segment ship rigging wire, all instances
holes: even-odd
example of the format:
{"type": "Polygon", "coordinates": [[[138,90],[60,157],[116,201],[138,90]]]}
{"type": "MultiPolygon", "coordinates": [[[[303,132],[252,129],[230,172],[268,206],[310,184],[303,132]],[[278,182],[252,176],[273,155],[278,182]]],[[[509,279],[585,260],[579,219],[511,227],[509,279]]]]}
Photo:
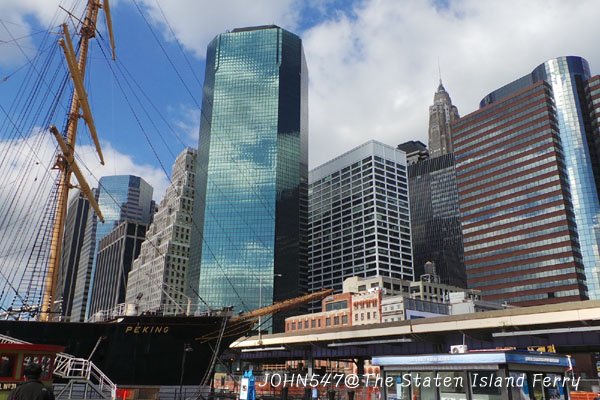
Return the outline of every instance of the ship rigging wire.
{"type": "MultiPolygon", "coordinates": [[[[61,78],[58,93],[51,104],[50,110],[41,123],[36,121],[32,116],[34,112],[30,111],[19,117],[18,126],[25,126],[25,121],[29,120],[28,126],[29,130],[23,128],[11,130],[12,136],[9,142],[14,145],[19,141],[23,141],[26,145],[31,147],[41,165],[41,157],[37,155],[44,147],[43,135],[39,133],[43,131],[39,129],[36,137],[26,132],[32,132],[35,126],[48,126],[55,117],[58,108],[67,109],[64,103],[64,94],[68,81],[68,77],[65,71],[64,61],[60,58],[57,66],[53,68],[52,80],[46,83],[46,76],[51,74],[47,71],[50,69],[51,61],[56,54],[56,50],[57,46],[52,42],[50,46],[46,45],[48,38],[55,36],[55,28],[47,30],[38,51],[22,68],[28,67],[27,70],[26,80],[35,90],[29,92],[30,94],[25,101],[21,98],[27,93],[27,90],[20,90],[18,95],[15,99],[19,99],[20,103],[25,103],[24,110],[31,110],[34,104],[38,104],[37,112],[40,112],[50,95],[50,88],[57,86],[57,80],[60,75],[61,78]],[[43,53],[48,53],[48,55],[44,60],[44,69],[39,73],[35,65],[43,53]],[[46,88],[44,101],[34,101],[34,95],[38,97],[44,87],[46,88]],[[35,78],[37,74],[37,83],[32,84],[35,78]],[[29,143],[32,138],[34,139],[33,146],[29,143]],[[25,131],[25,135],[21,133],[25,131]]],[[[158,134],[159,138],[172,157],[174,157],[174,152],[165,140],[164,135],[161,135],[157,124],[144,105],[144,101],[153,109],[160,120],[168,127],[168,131],[176,138],[178,142],[185,146],[187,145],[164,116],[158,109],[154,103],[124,64],[119,59],[114,68],[110,62],[108,64],[117,84],[125,99],[146,141],[151,149],[153,154],[170,183],[172,183],[171,179],[162,161],[159,156],[154,143],[150,136],[149,132],[153,131],[158,134]],[[146,121],[149,121],[153,129],[149,131],[145,128],[140,114],[137,112],[132,100],[135,100],[141,109],[146,121]],[[130,96],[126,95],[129,90],[130,96]],[[137,94],[141,93],[142,98],[137,94]]],[[[158,38],[136,1],[136,6],[154,37],[160,44],[161,50],[188,93],[193,99],[197,107],[198,103],[192,94],[190,89],[183,79],[182,75],[177,69],[175,64],[158,38]]],[[[225,269],[203,237],[202,241],[220,269],[222,275],[227,281],[245,309],[249,309],[236,287],[229,277],[225,269]]],[[[34,204],[39,205],[43,204],[40,193],[42,192],[46,193],[45,200],[50,200],[53,195],[51,190],[39,190],[42,185],[43,181],[37,189],[26,193],[19,192],[17,198],[21,200],[25,198],[35,199],[36,201],[31,203],[31,208],[34,209],[34,204]]],[[[274,211],[259,193],[255,193],[258,200],[260,201],[272,220],[275,221],[274,211]]],[[[16,156],[10,158],[6,155],[10,152],[5,152],[0,160],[0,169],[15,162],[16,156]]],[[[108,47],[106,40],[97,32],[101,51],[105,60],[108,62],[108,57],[103,46],[108,47]]],[[[46,168],[42,177],[46,183],[51,182],[51,187],[54,187],[55,183],[50,173],[49,168],[46,168]]],[[[11,234],[11,231],[0,225],[0,240],[11,234]]],[[[94,179],[98,180],[78,155],[76,157],[78,161],[94,179]]],[[[178,47],[186,61],[187,66],[192,70],[191,64],[179,42],[177,42],[178,47]]],[[[168,28],[174,34],[173,30],[157,0],[158,6],[168,28]]],[[[0,296],[0,305],[4,304],[7,285],[5,283],[0,296]]],[[[221,194],[225,194],[215,181],[209,180],[210,184],[221,194]]],[[[240,221],[244,223],[253,229],[250,223],[240,213],[240,221]]],[[[5,116],[10,117],[13,108],[18,104],[14,103],[10,111],[3,110],[5,116]]],[[[11,274],[16,275],[18,268],[15,266],[19,263],[14,263],[11,270],[11,274]]],[[[229,198],[225,196],[226,200],[232,207],[232,211],[239,213],[239,211],[234,207],[229,198]]],[[[0,186],[6,184],[8,177],[4,176],[0,178],[0,186]]],[[[40,239],[39,234],[27,242],[35,246],[35,240],[40,239]]],[[[34,287],[39,285],[39,281],[27,288],[27,292],[31,293],[34,287]]],[[[21,167],[21,171],[26,174],[32,170],[27,171],[27,165],[26,163],[21,167]]],[[[21,225],[19,232],[22,235],[27,225],[21,225]]],[[[45,253],[39,249],[36,260],[45,253]]],[[[13,225],[17,225],[18,219],[11,218],[13,225]]],[[[21,274],[20,284],[24,282],[25,276],[21,274]]],[[[196,223],[192,217],[192,219],[195,229],[199,229],[196,223]]],[[[7,124],[10,118],[5,118],[3,124],[7,124]]],[[[205,119],[208,117],[201,112],[201,118],[205,119]]],[[[32,261],[34,256],[30,255],[27,261],[32,261]]],[[[199,83],[196,74],[192,74],[197,82],[199,83]]],[[[4,267],[0,257],[0,268],[4,267]]],[[[208,304],[196,293],[203,303],[208,304]]],[[[74,9],[76,3],[75,1],[70,9],[74,9]]],[[[226,236],[228,240],[233,243],[230,236],[226,236]]],[[[232,160],[233,165],[237,167],[235,160],[232,160]]],[[[15,43],[18,43],[19,38],[15,38],[15,43]]],[[[249,183],[251,188],[255,191],[255,188],[249,183]]],[[[209,209],[206,211],[211,214],[212,210],[209,209]]],[[[19,71],[15,71],[9,76],[13,75],[19,71]]],[[[66,119],[64,124],[68,123],[66,119]]],[[[0,215],[3,215],[1,209],[0,215]]],[[[244,174],[240,175],[245,178],[244,174]]],[[[4,132],[3,128],[0,132],[4,132]]],[[[217,140],[221,140],[217,136],[217,140]]],[[[262,241],[259,236],[259,241],[262,241]]],[[[258,280],[257,274],[255,277],[258,280]]],[[[15,301],[13,298],[13,305],[15,301]]]]}

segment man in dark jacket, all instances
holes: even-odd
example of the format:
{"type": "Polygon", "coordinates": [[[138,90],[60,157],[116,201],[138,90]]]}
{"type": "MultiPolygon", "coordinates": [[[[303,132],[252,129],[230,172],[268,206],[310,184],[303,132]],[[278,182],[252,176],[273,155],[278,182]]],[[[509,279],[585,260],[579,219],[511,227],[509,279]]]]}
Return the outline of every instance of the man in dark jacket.
{"type": "Polygon", "coordinates": [[[42,369],[40,365],[33,363],[29,363],[24,370],[25,382],[21,384],[10,393],[8,400],[55,400],[54,396],[51,390],[47,388],[40,380],[42,369]]]}

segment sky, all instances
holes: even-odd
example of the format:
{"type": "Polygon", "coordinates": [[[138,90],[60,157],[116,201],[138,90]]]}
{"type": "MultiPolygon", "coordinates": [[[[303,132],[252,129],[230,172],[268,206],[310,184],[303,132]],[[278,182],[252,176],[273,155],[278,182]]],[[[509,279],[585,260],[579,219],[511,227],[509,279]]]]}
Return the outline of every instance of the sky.
{"type": "MultiPolygon", "coordinates": [[[[546,60],[563,55],[578,55],[588,59],[593,74],[600,73],[600,48],[594,41],[600,34],[597,18],[600,8],[600,1],[520,0],[491,1],[471,0],[253,0],[110,0],[116,45],[117,62],[111,64],[93,42],[86,81],[92,109],[107,161],[106,166],[100,166],[85,128],[80,134],[80,154],[92,187],[99,176],[130,173],[141,176],[155,187],[155,199],[159,201],[167,185],[173,160],[184,146],[197,146],[201,96],[206,46],[215,35],[237,27],[275,24],[299,35],[303,41],[309,72],[309,165],[313,168],[373,138],[393,146],[408,140],[420,140],[427,144],[428,110],[440,78],[462,116],[475,111],[481,99],[489,92],[528,73],[546,60]]],[[[0,0],[0,105],[9,110],[26,65],[43,47],[40,31],[50,28],[58,40],[58,24],[65,20],[76,22],[64,9],[80,16],[83,0],[0,0]]],[[[107,37],[101,14],[100,36],[107,37]]],[[[45,146],[55,148],[51,138],[47,138],[45,146]]]]}

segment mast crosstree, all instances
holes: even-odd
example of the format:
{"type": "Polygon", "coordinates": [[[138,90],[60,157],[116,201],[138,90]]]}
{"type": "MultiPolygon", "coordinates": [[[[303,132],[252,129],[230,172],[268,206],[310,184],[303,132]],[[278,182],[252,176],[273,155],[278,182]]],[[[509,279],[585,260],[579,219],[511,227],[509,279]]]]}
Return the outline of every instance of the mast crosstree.
{"type": "Polygon", "coordinates": [[[107,0],[88,0],[85,15],[80,31],[80,40],[79,55],[76,56],[67,24],[63,24],[63,38],[58,41],[63,50],[74,86],[68,117],[66,131],[63,136],[54,125],[49,128],[51,132],[55,137],[61,150],[57,158],[54,168],[59,170],[60,174],[54,223],[52,231],[49,262],[44,282],[44,287],[41,307],[40,320],[47,321],[51,319],[53,302],[56,296],[56,290],[61,254],[69,191],[73,186],[70,182],[73,173],[78,181],[78,186],[85,196],[96,213],[100,221],[104,221],[102,214],[89,186],[75,161],[75,150],[78,124],[80,116],[86,122],[96,148],[101,164],[105,164],[86,93],[83,85],[85,74],[90,40],[96,36],[96,26],[99,10],[104,9],[113,57],[115,60],[115,50],[109,4],[107,0]]]}

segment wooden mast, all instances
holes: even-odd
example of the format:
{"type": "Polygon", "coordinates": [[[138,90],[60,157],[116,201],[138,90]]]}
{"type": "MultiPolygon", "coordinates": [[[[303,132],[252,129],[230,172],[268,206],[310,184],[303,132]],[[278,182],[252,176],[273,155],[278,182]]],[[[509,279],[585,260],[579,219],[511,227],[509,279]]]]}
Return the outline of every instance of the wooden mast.
{"type": "Polygon", "coordinates": [[[53,125],[50,130],[56,138],[62,153],[59,154],[54,168],[60,170],[55,217],[51,238],[49,262],[44,283],[44,290],[39,318],[44,321],[51,320],[53,306],[56,296],[56,289],[62,251],[62,245],[69,191],[72,186],[70,182],[72,173],[76,175],[80,188],[94,209],[99,218],[103,223],[103,218],[97,203],[88,185],[76,164],[74,158],[78,123],[80,116],[84,118],[88,126],[102,165],[104,162],[86,94],[83,88],[90,39],[95,37],[99,9],[103,7],[105,12],[114,57],[114,45],[110,14],[107,0],[101,5],[99,0],[88,0],[85,17],[80,32],[81,37],[79,54],[76,58],[67,24],[62,25],[64,38],[58,42],[63,49],[74,85],[68,117],[66,137],[65,139],[53,125]]]}

